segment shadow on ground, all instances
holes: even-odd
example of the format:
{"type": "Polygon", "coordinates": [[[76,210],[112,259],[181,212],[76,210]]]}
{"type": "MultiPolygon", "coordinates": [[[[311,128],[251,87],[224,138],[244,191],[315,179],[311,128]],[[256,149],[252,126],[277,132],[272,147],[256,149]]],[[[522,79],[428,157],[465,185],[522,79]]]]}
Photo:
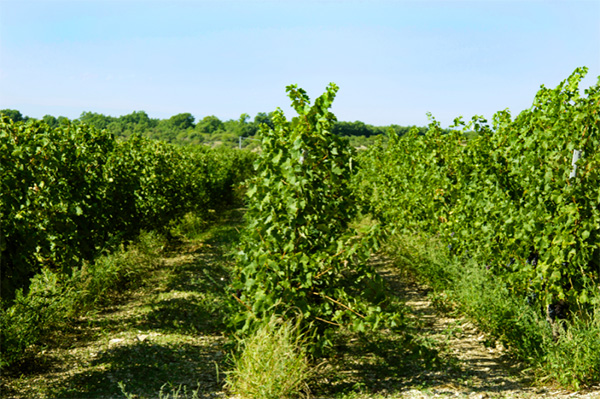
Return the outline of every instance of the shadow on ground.
{"type": "Polygon", "coordinates": [[[113,347],[98,353],[86,369],[73,375],[50,388],[50,397],[63,398],[83,398],[124,397],[118,384],[122,381],[127,392],[140,397],[156,397],[162,386],[176,387],[183,383],[189,389],[199,389],[201,393],[218,392],[222,390],[222,383],[219,379],[218,370],[224,367],[224,353],[220,350],[218,341],[213,340],[205,345],[175,344],[158,344],[150,342],[141,342],[113,347]]]}
{"type": "Polygon", "coordinates": [[[429,388],[439,394],[455,395],[457,391],[468,393],[502,393],[528,387],[522,376],[516,377],[520,369],[506,357],[498,355],[488,355],[480,342],[475,341],[476,332],[465,332],[454,319],[448,318],[441,322],[441,316],[428,299],[427,290],[419,286],[395,267],[390,260],[384,257],[373,257],[372,262],[384,279],[392,303],[402,309],[404,304],[416,301],[424,301],[415,307],[413,302],[409,308],[404,308],[407,324],[398,331],[385,331],[363,335],[347,336],[336,348],[335,355],[329,359],[312,384],[316,397],[333,397],[354,392],[375,395],[398,394],[414,389],[429,388]],[[461,345],[456,348],[457,341],[461,345]]]}
{"type": "Polygon", "coordinates": [[[93,315],[73,323],[55,333],[60,340],[52,344],[49,353],[40,353],[39,349],[20,369],[3,376],[15,381],[23,376],[27,382],[2,386],[2,398],[40,397],[51,398],[125,398],[118,384],[122,381],[127,392],[135,398],[156,398],[162,386],[168,392],[182,384],[186,386],[188,391],[199,390],[201,397],[220,395],[223,387],[228,347],[222,335],[227,305],[226,292],[232,259],[229,254],[239,238],[238,228],[242,213],[233,211],[226,220],[221,220],[203,232],[195,240],[175,239],[168,250],[160,277],[148,280],[147,286],[138,292],[122,293],[121,298],[93,315]]]}

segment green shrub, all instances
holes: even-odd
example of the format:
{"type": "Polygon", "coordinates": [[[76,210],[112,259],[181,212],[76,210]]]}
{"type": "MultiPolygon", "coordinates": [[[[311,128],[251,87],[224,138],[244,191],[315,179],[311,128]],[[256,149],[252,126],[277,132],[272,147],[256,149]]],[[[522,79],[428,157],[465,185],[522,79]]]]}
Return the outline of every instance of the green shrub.
{"type": "Polygon", "coordinates": [[[248,200],[247,222],[243,233],[231,290],[235,308],[229,324],[240,333],[250,328],[254,321],[268,320],[272,314],[285,315],[293,309],[301,313],[306,328],[317,333],[310,347],[311,353],[316,354],[329,347],[334,329],[346,327],[361,331],[379,326],[384,322],[396,323],[381,309],[384,299],[381,278],[367,261],[369,251],[377,246],[376,229],[362,236],[349,225],[358,211],[350,184],[351,178],[357,167],[353,150],[346,141],[330,132],[336,117],[329,111],[338,88],[335,84],[330,84],[326,91],[311,104],[306,92],[294,85],[288,86],[287,91],[298,116],[288,121],[280,108],[272,114],[273,128],[263,125],[259,133],[262,151],[255,165],[257,174],[248,184],[247,194],[248,200]]]}
{"type": "Polygon", "coordinates": [[[600,186],[600,114],[597,110],[600,99],[600,85],[596,84],[582,92],[578,86],[588,71],[586,67],[577,69],[553,90],[542,86],[535,97],[532,105],[513,118],[507,110],[496,112],[491,125],[479,115],[466,124],[459,116],[449,131],[432,118],[426,133],[422,135],[416,128],[401,137],[390,131],[388,144],[372,146],[360,155],[361,167],[355,180],[356,192],[369,211],[382,223],[405,232],[422,232],[437,236],[458,255],[476,256],[496,275],[506,282],[508,288],[517,295],[526,295],[528,291],[535,291],[542,306],[564,303],[570,308],[585,307],[593,293],[588,289],[587,280],[600,281],[600,212],[598,190],[600,186]],[[471,140],[464,139],[466,133],[475,133],[476,137],[471,140]]]}
{"type": "Polygon", "coordinates": [[[44,335],[63,321],[65,314],[69,313],[73,307],[74,291],[63,282],[58,274],[47,269],[43,269],[31,280],[29,292],[24,295],[22,290],[17,290],[13,304],[9,307],[4,300],[0,309],[0,368],[4,368],[17,361],[28,347],[39,342],[44,335]]]}
{"type": "Polygon", "coordinates": [[[110,134],[83,124],[66,124],[54,127],[39,121],[15,123],[3,116],[0,120],[0,186],[0,256],[2,263],[0,270],[0,292],[4,300],[13,300],[17,289],[22,288],[26,293],[29,280],[43,268],[68,273],[97,258],[108,248],[113,249],[136,238],[142,230],[164,230],[172,220],[177,220],[189,212],[206,213],[231,207],[239,201],[241,183],[252,171],[251,164],[256,155],[249,152],[230,149],[210,149],[204,146],[182,148],[134,135],[125,141],[118,141],[110,134]]]}
{"type": "Polygon", "coordinates": [[[171,232],[174,236],[179,237],[194,238],[199,236],[205,232],[208,222],[209,222],[206,217],[203,217],[195,213],[188,213],[178,221],[172,224],[171,232]]]}

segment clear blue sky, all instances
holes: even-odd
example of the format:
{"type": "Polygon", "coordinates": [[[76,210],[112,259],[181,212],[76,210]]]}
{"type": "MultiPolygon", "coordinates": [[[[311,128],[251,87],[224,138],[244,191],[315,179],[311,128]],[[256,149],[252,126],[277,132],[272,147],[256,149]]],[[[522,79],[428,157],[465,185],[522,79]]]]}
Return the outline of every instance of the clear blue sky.
{"type": "Polygon", "coordinates": [[[595,85],[600,74],[600,1],[376,1],[247,0],[243,1],[108,1],[0,0],[0,108],[19,109],[23,114],[39,118],[46,114],[76,118],[85,110],[117,116],[144,109],[152,118],[165,118],[188,111],[198,119],[211,114],[225,120],[281,108],[293,116],[284,87],[295,82],[315,99],[331,81],[341,86],[332,110],[341,121],[359,120],[373,125],[425,125],[428,110],[446,127],[458,115],[469,118],[478,113],[490,119],[494,112],[508,107],[514,115],[530,106],[540,85],[554,87],[580,65],[591,68],[583,86],[595,85]]]}

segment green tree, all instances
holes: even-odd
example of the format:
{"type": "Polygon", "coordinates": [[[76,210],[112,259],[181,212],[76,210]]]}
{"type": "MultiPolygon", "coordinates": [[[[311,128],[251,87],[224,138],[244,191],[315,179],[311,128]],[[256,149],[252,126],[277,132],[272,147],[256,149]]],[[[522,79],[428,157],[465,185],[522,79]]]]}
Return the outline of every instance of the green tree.
{"type": "Polygon", "coordinates": [[[42,119],[42,121],[49,125],[52,128],[54,128],[58,126],[58,122],[57,118],[51,115],[45,115],[42,119]]]}
{"type": "Polygon", "coordinates": [[[256,125],[257,129],[259,128],[261,124],[264,124],[270,128],[274,127],[272,119],[273,117],[273,112],[268,113],[261,112],[256,115],[254,119],[254,124],[256,125]]]}
{"type": "Polygon", "coordinates": [[[83,112],[78,119],[81,122],[87,124],[96,128],[100,130],[107,129],[111,122],[113,122],[115,118],[98,113],[90,112],[83,112]]]}
{"type": "Polygon", "coordinates": [[[62,126],[66,126],[70,124],[71,122],[69,118],[63,116],[59,116],[57,119],[58,124],[62,126]]]}
{"type": "Polygon", "coordinates": [[[2,109],[0,112],[1,115],[4,115],[11,119],[14,122],[19,122],[23,121],[27,119],[26,117],[24,118],[20,111],[12,109],[2,109]]]}
{"type": "Polygon", "coordinates": [[[224,126],[222,121],[218,117],[211,115],[212,116],[207,116],[202,119],[196,126],[196,130],[197,130],[201,133],[209,134],[213,134],[221,130],[223,130],[224,126]]]}
{"type": "Polygon", "coordinates": [[[190,128],[194,128],[194,124],[195,118],[189,113],[181,113],[170,117],[169,121],[172,127],[178,130],[186,130],[190,128]]]}
{"type": "Polygon", "coordinates": [[[369,136],[374,134],[372,127],[365,124],[365,123],[358,121],[353,122],[337,122],[334,126],[333,133],[342,136],[369,136]]]}

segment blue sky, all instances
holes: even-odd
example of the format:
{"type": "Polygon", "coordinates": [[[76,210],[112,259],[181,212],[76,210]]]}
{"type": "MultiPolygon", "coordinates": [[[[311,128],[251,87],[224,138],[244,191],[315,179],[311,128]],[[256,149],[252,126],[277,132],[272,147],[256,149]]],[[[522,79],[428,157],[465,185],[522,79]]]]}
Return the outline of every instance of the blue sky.
{"type": "Polygon", "coordinates": [[[429,111],[446,127],[457,116],[483,115],[490,120],[494,112],[508,107],[514,115],[529,106],[541,84],[554,87],[580,65],[591,69],[582,86],[595,85],[600,74],[600,1],[426,1],[307,1],[242,1],[110,1],[0,0],[0,108],[18,109],[25,115],[39,118],[46,114],[76,118],[85,110],[117,116],[143,110],[156,119],[188,111],[198,119],[211,114],[225,120],[281,108],[290,116],[294,115],[284,89],[292,82],[307,90],[312,99],[321,94],[330,81],[341,87],[332,109],[340,121],[360,120],[373,125],[425,125],[429,111]]]}

